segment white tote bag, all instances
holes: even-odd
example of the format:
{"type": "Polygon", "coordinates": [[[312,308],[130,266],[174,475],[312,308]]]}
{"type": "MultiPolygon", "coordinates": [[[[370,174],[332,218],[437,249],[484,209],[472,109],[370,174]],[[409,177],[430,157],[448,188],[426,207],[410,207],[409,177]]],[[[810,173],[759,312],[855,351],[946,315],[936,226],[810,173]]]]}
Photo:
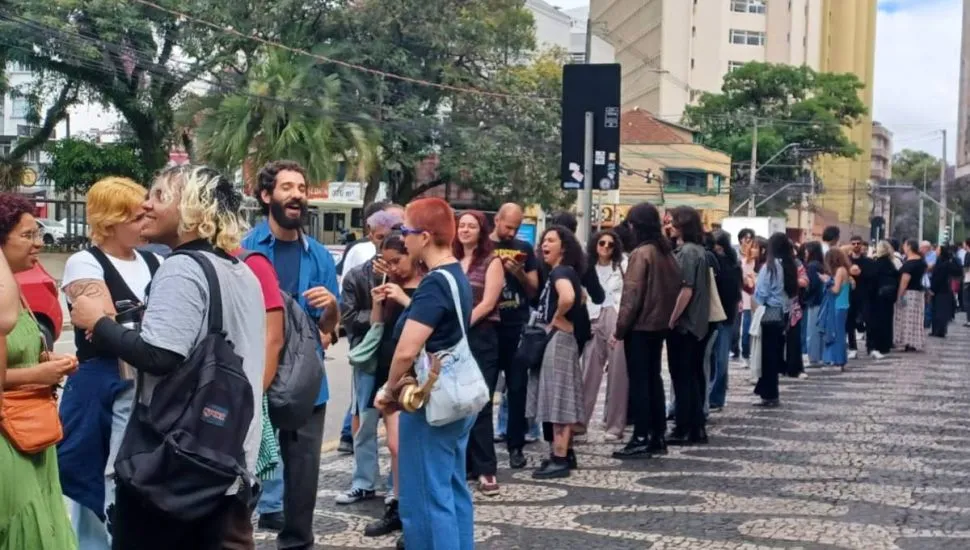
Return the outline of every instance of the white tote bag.
{"type": "MultiPolygon", "coordinates": [[[[462,332],[461,340],[452,348],[434,353],[441,363],[439,375],[431,390],[427,403],[424,408],[427,422],[433,426],[443,426],[479,413],[488,401],[489,397],[488,387],[472,354],[467,339],[467,332],[463,318],[457,283],[452,275],[444,270],[435,270],[428,276],[432,276],[436,273],[446,278],[454,301],[455,308],[462,332]]],[[[427,380],[430,369],[430,362],[426,356],[417,361],[415,368],[418,382],[423,383],[427,380]]]]}

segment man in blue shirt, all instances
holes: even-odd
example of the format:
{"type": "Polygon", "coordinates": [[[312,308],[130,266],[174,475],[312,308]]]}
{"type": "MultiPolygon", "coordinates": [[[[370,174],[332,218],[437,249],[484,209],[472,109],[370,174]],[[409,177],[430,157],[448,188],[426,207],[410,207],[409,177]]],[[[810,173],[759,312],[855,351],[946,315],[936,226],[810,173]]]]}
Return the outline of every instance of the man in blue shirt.
{"type": "MultiPolygon", "coordinates": [[[[268,257],[275,267],[281,289],[298,301],[324,334],[332,332],[339,321],[338,286],[334,262],[328,250],[313,238],[303,234],[302,227],[308,209],[306,175],[301,165],[291,161],[274,161],[261,168],[255,194],[268,218],[252,229],[242,243],[245,249],[262,253],[268,257]]],[[[314,543],[312,527],[316,497],[326,405],[329,397],[327,380],[324,376],[314,411],[304,426],[294,431],[279,431],[279,440],[283,465],[282,474],[264,483],[263,494],[258,506],[260,527],[280,531],[277,542],[279,549],[310,549],[314,543]]],[[[321,365],[324,351],[321,345],[319,349],[321,365]]]]}

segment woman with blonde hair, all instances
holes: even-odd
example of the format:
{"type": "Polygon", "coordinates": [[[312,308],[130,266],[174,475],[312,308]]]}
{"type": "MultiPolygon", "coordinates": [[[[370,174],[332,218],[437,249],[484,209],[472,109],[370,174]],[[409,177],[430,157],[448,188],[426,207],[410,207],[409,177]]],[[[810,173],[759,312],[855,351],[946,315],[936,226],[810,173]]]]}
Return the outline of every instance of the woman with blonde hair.
{"type": "MultiPolygon", "coordinates": [[[[130,415],[134,395],[133,378],[130,368],[113,353],[100,348],[86,337],[86,331],[75,327],[74,340],[80,365],[77,373],[68,379],[60,407],[65,439],[57,446],[63,492],[71,501],[73,524],[83,550],[109,549],[111,544],[106,522],[114,502],[114,473],[113,462],[130,415]]],[[[142,206],[147,190],[128,178],[109,177],[96,182],[86,195],[86,217],[93,246],[71,256],[65,264],[62,286],[69,309],[80,295],[98,300],[106,312],[119,322],[134,327],[140,322],[139,308],[145,300],[147,288],[161,261],[161,257],[136,249],[144,243],[141,235],[145,216],[142,206]]]]}
{"type": "Polygon", "coordinates": [[[897,296],[899,272],[895,264],[894,250],[888,241],[884,240],[878,242],[875,248],[871,292],[869,305],[870,309],[869,321],[867,325],[867,343],[871,349],[870,356],[874,359],[881,359],[890,352],[892,345],[894,308],[897,296]]]}

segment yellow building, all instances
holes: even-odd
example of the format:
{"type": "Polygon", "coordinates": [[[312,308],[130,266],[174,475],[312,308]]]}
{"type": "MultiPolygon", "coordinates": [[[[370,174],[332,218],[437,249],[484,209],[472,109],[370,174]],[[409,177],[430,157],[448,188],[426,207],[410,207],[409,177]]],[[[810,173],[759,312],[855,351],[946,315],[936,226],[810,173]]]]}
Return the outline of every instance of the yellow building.
{"type": "Polygon", "coordinates": [[[825,192],[817,197],[818,204],[837,213],[841,222],[867,225],[871,204],[868,189],[871,167],[873,88],[877,6],[877,0],[822,0],[822,31],[819,70],[824,72],[853,73],[866,85],[859,93],[870,114],[847,133],[862,152],[858,157],[851,159],[825,159],[821,164],[820,175],[824,184],[825,192]]]}
{"type": "Polygon", "coordinates": [[[648,201],[665,210],[684,205],[690,206],[700,211],[704,222],[708,227],[729,215],[731,156],[693,142],[693,130],[657,119],[645,111],[633,110],[623,114],[621,118],[621,172],[617,214],[618,219],[633,204],[648,201]]]}

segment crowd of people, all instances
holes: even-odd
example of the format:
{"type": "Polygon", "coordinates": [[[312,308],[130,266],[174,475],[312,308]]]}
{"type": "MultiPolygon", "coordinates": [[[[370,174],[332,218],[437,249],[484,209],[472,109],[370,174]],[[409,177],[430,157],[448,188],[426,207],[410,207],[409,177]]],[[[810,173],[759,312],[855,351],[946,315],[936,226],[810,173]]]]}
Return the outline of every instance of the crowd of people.
{"type": "Polygon", "coordinates": [[[517,204],[504,204],[491,219],[477,210],[456,213],[440,198],[415,199],[405,207],[384,202],[367,206],[366,236],[345,251],[341,284],[330,251],[302,230],[308,207],[306,174],[299,164],[281,160],[262,167],[254,193],[267,218],[250,230],[240,217],[241,195],[225,176],[202,165],[163,170],[147,189],[125,177],[100,180],[87,193],[87,218],[93,246],[68,258],[61,284],[71,312],[77,354],[61,356],[47,349],[12,276],[37,264],[42,244],[32,202],[11,194],[0,195],[0,432],[0,549],[254,549],[253,511],[261,528],[276,531],[278,548],[311,548],[324,422],[329,394],[322,358],[341,325],[349,342],[353,391],[342,440],[354,463],[350,486],[335,499],[342,506],[384,496],[385,514],[363,529],[367,537],[401,532],[398,548],[474,548],[472,489],[488,497],[500,494],[496,443],[505,442],[511,470],[530,466],[524,447],[539,437],[548,443],[548,457],[532,465],[534,480],[564,478],[581,465],[575,448],[591,427],[604,376],[607,384],[603,426],[619,460],[658,458],[672,445],[689,446],[708,443],[707,420],[726,406],[730,364],[747,369],[758,407],[780,407],[779,377],[806,379],[813,368],[845,368],[857,357],[861,334],[870,358],[925,349],[926,333],[942,338],[960,306],[970,315],[970,239],[960,249],[915,242],[878,241],[870,255],[866,241],[854,235],[844,247],[837,227],[826,228],[821,242],[794,243],[784,234],[706,232],[696,209],[680,206],[663,213],[649,202],[634,205],[621,225],[594,233],[585,247],[576,237],[577,219],[567,212],[551,216],[535,247],[517,237],[524,213],[517,204]],[[467,402],[477,387],[490,398],[454,419],[439,421],[445,383],[467,402]],[[379,423],[383,422],[391,461],[386,479],[379,468],[379,423]],[[502,379],[502,422],[495,426],[492,402],[502,379]],[[146,241],[169,251],[165,257],[145,249],[146,241]],[[671,384],[667,390],[662,377],[664,351],[671,384]],[[455,374],[474,363],[474,377],[455,374]]]}

